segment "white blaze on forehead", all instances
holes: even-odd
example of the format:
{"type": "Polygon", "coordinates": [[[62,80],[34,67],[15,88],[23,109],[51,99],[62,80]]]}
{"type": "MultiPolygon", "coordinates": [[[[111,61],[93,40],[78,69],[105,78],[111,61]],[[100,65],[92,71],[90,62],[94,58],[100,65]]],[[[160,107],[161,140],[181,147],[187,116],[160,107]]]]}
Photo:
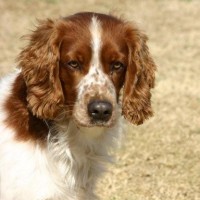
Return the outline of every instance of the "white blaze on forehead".
{"type": "Polygon", "coordinates": [[[102,30],[101,23],[96,16],[93,16],[91,20],[90,30],[91,34],[91,40],[92,56],[90,65],[90,69],[88,75],[93,82],[92,78],[93,79],[94,79],[94,75],[96,75],[95,78],[95,83],[99,84],[103,84],[105,81],[105,75],[103,72],[100,60],[100,56],[102,43],[102,30]]]}
{"type": "Polygon", "coordinates": [[[91,35],[91,41],[90,43],[92,51],[92,56],[90,64],[90,68],[88,73],[82,80],[79,84],[78,86],[79,90],[79,97],[84,91],[84,87],[85,85],[89,86],[94,83],[97,84],[101,84],[105,83],[105,74],[103,73],[101,64],[100,60],[101,42],[101,24],[99,20],[98,20],[96,16],[93,16],[91,20],[91,23],[89,28],[91,35]]]}
{"type": "Polygon", "coordinates": [[[101,41],[101,25],[100,21],[96,18],[98,17],[93,16],[91,21],[90,30],[92,38],[90,39],[92,39],[91,43],[92,51],[92,59],[91,64],[92,66],[90,67],[96,67],[94,68],[100,67],[99,64],[100,66],[99,56],[100,58],[101,41]]]}
{"type": "MultiPolygon", "coordinates": [[[[86,91],[87,93],[85,86],[88,88],[93,85],[97,86],[98,85],[101,89],[101,87],[106,85],[108,88],[106,89],[110,88],[114,91],[114,87],[112,83],[109,79],[108,77],[103,71],[102,62],[101,64],[100,57],[102,45],[102,28],[100,20],[95,16],[94,15],[91,19],[91,23],[89,27],[89,28],[91,35],[91,41],[90,43],[92,51],[92,55],[90,63],[90,68],[88,74],[87,73],[83,79],[82,79],[78,85],[78,98],[81,99],[83,94],[85,94],[86,91]]],[[[98,88],[94,88],[97,90],[92,92],[95,93],[98,91],[98,93],[102,93],[106,91],[102,91],[98,88]]],[[[93,95],[92,93],[91,96],[93,95]]]]}

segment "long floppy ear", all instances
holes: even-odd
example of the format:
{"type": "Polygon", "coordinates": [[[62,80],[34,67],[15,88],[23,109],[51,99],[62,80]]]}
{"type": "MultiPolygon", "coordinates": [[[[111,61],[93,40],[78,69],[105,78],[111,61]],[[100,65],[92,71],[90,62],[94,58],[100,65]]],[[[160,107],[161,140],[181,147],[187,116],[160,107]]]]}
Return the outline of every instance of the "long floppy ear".
{"type": "Polygon", "coordinates": [[[40,23],[36,30],[28,36],[29,42],[28,46],[23,49],[18,58],[19,66],[21,68],[22,72],[27,88],[27,98],[28,106],[31,112],[39,118],[52,119],[55,117],[61,108],[64,100],[61,84],[59,78],[59,50],[60,40],[58,31],[56,26],[56,22],[50,20],[45,21],[40,21],[40,23]]]}
{"type": "Polygon", "coordinates": [[[147,40],[147,36],[136,29],[129,27],[126,32],[127,42],[129,49],[129,63],[127,69],[125,80],[123,95],[122,106],[122,113],[124,117],[132,123],[137,125],[142,124],[145,119],[147,119],[153,115],[153,112],[151,106],[151,95],[150,90],[154,87],[154,83],[156,66],[149,52],[149,50],[146,44],[147,40]]]}

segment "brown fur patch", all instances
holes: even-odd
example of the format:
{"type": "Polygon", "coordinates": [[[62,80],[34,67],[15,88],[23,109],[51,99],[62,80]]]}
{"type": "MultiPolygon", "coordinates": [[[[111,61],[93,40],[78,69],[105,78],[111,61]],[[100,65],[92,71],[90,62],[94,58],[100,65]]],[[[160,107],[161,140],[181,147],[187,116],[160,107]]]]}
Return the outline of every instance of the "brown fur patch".
{"type": "Polygon", "coordinates": [[[11,94],[6,101],[4,105],[6,111],[8,116],[7,117],[5,121],[6,125],[14,129],[16,133],[16,139],[19,140],[35,140],[44,141],[47,135],[48,131],[48,129],[45,123],[41,120],[32,115],[32,113],[28,110],[27,105],[27,101],[26,99],[27,95],[26,91],[27,89],[24,81],[22,75],[19,75],[15,81],[12,90],[11,94]]]}

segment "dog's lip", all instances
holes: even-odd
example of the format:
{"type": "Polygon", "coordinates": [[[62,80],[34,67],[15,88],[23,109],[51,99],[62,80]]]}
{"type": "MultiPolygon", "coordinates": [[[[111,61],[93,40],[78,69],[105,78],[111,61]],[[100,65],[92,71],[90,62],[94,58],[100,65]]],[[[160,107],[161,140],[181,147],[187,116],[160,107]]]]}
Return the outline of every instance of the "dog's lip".
{"type": "Polygon", "coordinates": [[[84,123],[79,120],[75,118],[74,119],[75,124],[79,127],[89,127],[87,128],[92,127],[103,127],[112,128],[110,127],[114,126],[114,120],[110,120],[109,122],[102,122],[104,121],[94,122],[90,121],[89,123],[84,123]]]}

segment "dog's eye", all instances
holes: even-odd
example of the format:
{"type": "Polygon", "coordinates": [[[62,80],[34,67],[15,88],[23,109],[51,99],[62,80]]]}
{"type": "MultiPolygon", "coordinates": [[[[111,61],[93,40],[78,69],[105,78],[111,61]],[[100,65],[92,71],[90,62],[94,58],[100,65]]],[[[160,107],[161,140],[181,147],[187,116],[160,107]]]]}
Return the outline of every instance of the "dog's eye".
{"type": "Polygon", "coordinates": [[[111,65],[111,69],[114,70],[118,70],[124,68],[124,66],[121,62],[117,61],[115,63],[114,61],[111,65]]]}
{"type": "Polygon", "coordinates": [[[72,60],[71,62],[70,60],[67,64],[70,68],[77,69],[81,68],[80,67],[80,65],[78,61],[72,60]]]}

